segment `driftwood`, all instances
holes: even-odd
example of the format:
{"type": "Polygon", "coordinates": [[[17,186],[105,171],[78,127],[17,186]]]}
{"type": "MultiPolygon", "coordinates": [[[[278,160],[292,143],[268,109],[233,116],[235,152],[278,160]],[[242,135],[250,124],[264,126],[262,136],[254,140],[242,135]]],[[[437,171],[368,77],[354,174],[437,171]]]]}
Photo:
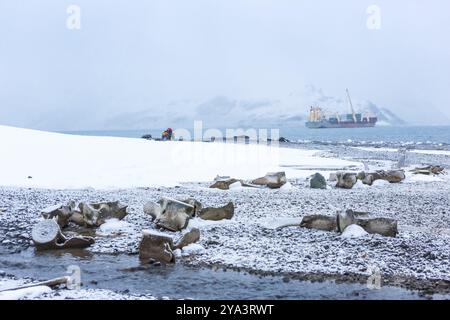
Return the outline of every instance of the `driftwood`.
{"type": "Polygon", "coordinates": [[[47,219],[39,222],[40,223],[36,224],[32,230],[32,239],[34,243],[37,250],[65,249],[74,248],[84,248],[89,246],[95,242],[94,238],[91,237],[79,236],[68,238],[64,236],[58,224],[55,220],[51,219],[47,219]]]}
{"type": "Polygon", "coordinates": [[[0,292],[11,291],[29,288],[33,287],[44,286],[53,287],[61,285],[66,285],[70,281],[70,277],[68,276],[63,276],[65,277],[61,277],[52,279],[45,281],[35,283],[31,283],[15,287],[9,288],[0,289],[0,292]]]}
{"type": "Polygon", "coordinates": [[[430,166],[423,167],[419,167],[412,170],[409,172],[413,172],[415,174],[434,175],[444,174],[444,168],[440,166],[434,166],[430,165],[430,166]]]}
{"type": "Polygon", "coordinates": [[[213,208],[211,207],[202,209],[198,215],[201,219],[208,220],[212,220],[216,221],[224,219],[230,219],[233,217],[234,213],[234,206],[233,202],[229,202],[228,204],[222,207],[218,208],[213,208]]]}

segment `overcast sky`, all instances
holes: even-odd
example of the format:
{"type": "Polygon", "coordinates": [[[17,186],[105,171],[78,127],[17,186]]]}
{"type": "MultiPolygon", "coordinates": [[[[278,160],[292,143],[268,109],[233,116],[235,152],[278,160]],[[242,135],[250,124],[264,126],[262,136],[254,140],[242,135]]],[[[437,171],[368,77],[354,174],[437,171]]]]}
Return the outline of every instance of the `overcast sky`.
{"type": "Polygon", "coordinates": [[[4,124],[46,129],[92,129],[98,119],[115,114],[142,110],[181,99],[207,99],[219,95],[240,99],[277,99],[310,84],[323,89],[328,95],[341,96],[347,86],[358,99],[366,99],[401,114],[409,114],[411,119],[425,119],[432,113],[442,113],[441,122],[449,122],[446,117],[450,118],[450,44],[448,40],[450,27],[450,2],[446,0],[340,0],[71,0],[0,0],[0,124],[4,124]],[[77,4],[81,10],[81,29],[69,30],[66,25],[68,5],[77,4]],[[381,30],[372,30],[367,27],[367,8],[374,4],[381,8],[381,30]]]}

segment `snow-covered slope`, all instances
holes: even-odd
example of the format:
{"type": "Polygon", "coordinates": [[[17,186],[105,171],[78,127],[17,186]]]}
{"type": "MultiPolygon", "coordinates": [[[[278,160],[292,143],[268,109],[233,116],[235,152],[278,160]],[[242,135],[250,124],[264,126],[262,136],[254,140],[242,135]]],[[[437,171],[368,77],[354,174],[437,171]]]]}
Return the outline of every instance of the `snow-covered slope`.
{"type": "MultiPolygon", "coordinates": [[[[102,126],[110,128],[133,128],[137,129],[148,128],[160,128],[162,123],[166,123],[174,127],[190,127],[195,120],[202,120],[205,127],[225,128],[246,127],[297,127],[306,121],[310,106],[320,106],[330,115],[337,113],[344,114],[350,112],[348,103],[345,99],[345,90],[342,94],[342,98],[329,96],[313,86],[305,86],[305,87],[284,97],[273,99],[240,99],[224,96],[218,96],[203,100],[183,100],[170,102],[164,106],[151,106],[146,110],[138,112],[120,114],[109,118],[102,126]]],[[[357,111],[377,115],[381,124],[390,125],[406,124],[405,122],[388,109],[378,107],[370,101],[360,101],[355,98],[353,102],[357,111]]]]}
{"type": "Polygon", "coordinates": [[[307,172],[293,169],[292,166],[309,167],[339,167],[361,164],[342,160],[314,157],[315,151],[311,151],[254,145],[223,143],[183,142],[162,142],[139,139],[67,135],[5,126],[0,126],[0,185],[51,188],[80,188],[84,187],[107,188],[158,186],[171,186],[183,182],[193,182],[210,181],[217,175],[227,175],[244,179],[253,178],[263,175],[269,171],[285,171],[289,178],[304,176],[307,172]]]}

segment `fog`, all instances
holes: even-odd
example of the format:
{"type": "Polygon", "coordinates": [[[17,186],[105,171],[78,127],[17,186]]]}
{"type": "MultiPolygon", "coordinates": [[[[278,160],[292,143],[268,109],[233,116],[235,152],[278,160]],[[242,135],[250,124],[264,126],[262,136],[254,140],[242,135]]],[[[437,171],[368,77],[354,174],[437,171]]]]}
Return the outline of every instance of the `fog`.
{"type": "MultiPolygon", "coordinates": [[[[284,114],[306,114],[311,101],[303,97],[306,88],[312,86],[337,99],[344,98],[345,88],[349,88],[356,101],[370,101],[397,114],[411,124],[450,124],[450,44],[448,40],[450,4],[447,0],[396,0],[344,0],[340,1],[322,0],[144,0],[46,0],[34,1],[0,0],[0,124],[51,130],[76,130],[154,126],[163,119],[188,126],[192,118],[202,118],[201,111],[217,114],[215,121],[220,123],[224,108],[210,103],[220,97],[233,101],[246,101],[240,107],[244,113],[264,101],[270,101],[260,113],[262,120],[272,107],[275,115],[282,109],[284,114]],[[80,28],[68,28],[67,21],[75,16],[66,9],[75,4],[80,10],[80,28]],[[373,15],[366,10],[374,3],[380,10],[379,29],[366,23],[373,15]],[[120,119],[135,119],[142,111],[148,119],[148,123],[124,122],[120,119]]],[[[239,115],[233,114],[226,125],[240,122],[239,115]]]]}

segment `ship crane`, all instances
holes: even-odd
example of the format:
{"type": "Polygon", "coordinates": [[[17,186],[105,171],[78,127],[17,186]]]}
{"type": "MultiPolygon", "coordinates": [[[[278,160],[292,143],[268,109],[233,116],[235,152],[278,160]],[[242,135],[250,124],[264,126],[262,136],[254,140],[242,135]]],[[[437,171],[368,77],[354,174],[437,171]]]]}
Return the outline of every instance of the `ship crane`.
{"type": "Polygon", "coordinates": [[[357,121],[355,112],[353,106],[350,96],[348,88],[347,87],[346,91],[348,99],[348,101],[350,105],[352,113],[354,123],[358,122],[357,121]]]}

